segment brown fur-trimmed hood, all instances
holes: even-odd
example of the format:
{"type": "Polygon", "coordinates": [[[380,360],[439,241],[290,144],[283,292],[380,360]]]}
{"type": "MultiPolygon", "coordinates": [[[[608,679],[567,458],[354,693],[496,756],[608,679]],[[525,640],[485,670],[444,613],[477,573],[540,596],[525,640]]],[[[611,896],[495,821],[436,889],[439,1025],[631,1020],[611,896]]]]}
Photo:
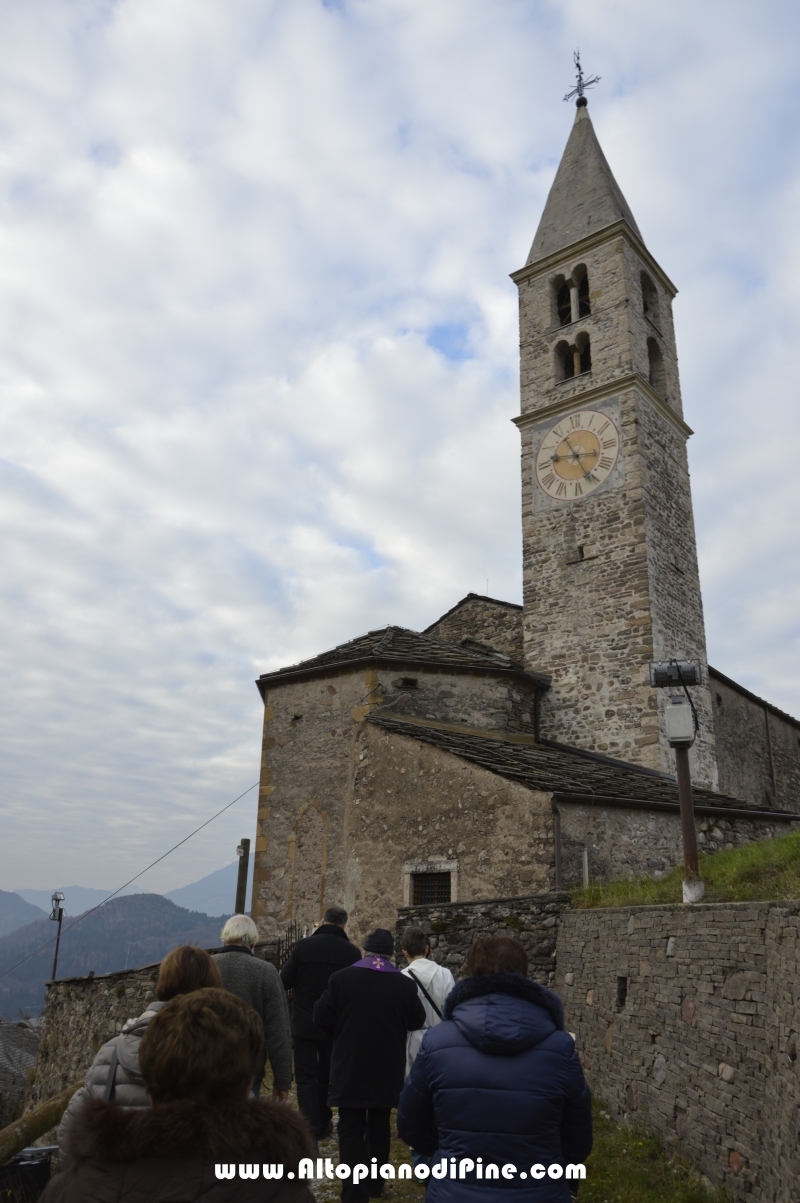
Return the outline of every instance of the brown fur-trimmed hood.
{"type": "Polygon", "coordinates": [[[76,1118],[69,1136],[68,1158],[72,1165],[86,1161],[106,1161],[129,1162],[150,1159],[201,1159],[205,1161],[236,1161],[246,1158],[263,1162],[282,1162],[287,1170],[297,1171],[299,1159],[314,1155],[309,1131],[301,1114],[285,1105],[266,1098],[214,1105],[204,1104],[187,1100],[165,1104],[149,1109],[129,1109],[97,1100],[90,1100],[76,1118]]]}

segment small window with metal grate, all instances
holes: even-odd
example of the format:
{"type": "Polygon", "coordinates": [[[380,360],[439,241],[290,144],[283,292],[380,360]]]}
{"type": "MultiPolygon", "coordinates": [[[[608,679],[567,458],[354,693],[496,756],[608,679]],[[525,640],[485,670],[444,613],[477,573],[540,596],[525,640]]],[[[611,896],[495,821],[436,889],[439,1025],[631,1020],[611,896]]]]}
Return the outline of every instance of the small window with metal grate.
{"type": "Polygon", "coordinates": [[[451,872],[412,873],[412,905],[429,905],[443,903],[449,903],[451,899],[451,872]]]}

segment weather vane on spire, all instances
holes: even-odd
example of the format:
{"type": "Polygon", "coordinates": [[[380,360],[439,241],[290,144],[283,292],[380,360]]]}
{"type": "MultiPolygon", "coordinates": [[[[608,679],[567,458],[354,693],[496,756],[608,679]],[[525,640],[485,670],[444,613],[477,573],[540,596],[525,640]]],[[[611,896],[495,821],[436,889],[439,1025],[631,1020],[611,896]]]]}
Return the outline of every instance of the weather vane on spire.
{"type": "Polygon", "coordinates": [[[585,90],[594,86],[599,83],[601,77],[595,75],[585,80],[580,60],[580,53],[578,49],[574,53],[573,58],[576,70],[577,86],[567,93],[563,98],[564,101],[568,101],[577,96],[576,104],[580,107],[584,106],[588,103],[584,95],[585,90]]]}

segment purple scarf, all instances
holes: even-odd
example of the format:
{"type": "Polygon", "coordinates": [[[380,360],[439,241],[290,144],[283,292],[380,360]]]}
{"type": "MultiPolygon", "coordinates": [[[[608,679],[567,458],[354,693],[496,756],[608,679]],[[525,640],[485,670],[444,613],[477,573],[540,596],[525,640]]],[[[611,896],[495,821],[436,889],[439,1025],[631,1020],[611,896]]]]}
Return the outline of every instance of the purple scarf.
{"type": "Polygon", "coordinates": [[[380,954],[367,954],[364,958],[353,964],[351,968],[362,968],[371,969],[380,972],[400,972],[391,963],[389,959],[380,954]]]}

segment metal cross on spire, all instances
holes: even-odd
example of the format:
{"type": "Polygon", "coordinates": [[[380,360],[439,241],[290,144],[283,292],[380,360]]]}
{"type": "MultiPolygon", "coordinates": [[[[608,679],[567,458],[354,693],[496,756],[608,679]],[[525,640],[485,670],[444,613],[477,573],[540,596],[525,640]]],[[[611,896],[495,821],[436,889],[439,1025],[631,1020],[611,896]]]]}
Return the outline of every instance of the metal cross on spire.
{"type": "Polygon", "coordinates": [[[565,102],[577,97],[577,105],[587,104],[584,95],[585,90],[594,86],[599,83],[601,77],[595,75],[585,80],[580,60],[580,51],[576,50],[573,56],[576,71],[577,85],[562,98],[565,102]]]}

